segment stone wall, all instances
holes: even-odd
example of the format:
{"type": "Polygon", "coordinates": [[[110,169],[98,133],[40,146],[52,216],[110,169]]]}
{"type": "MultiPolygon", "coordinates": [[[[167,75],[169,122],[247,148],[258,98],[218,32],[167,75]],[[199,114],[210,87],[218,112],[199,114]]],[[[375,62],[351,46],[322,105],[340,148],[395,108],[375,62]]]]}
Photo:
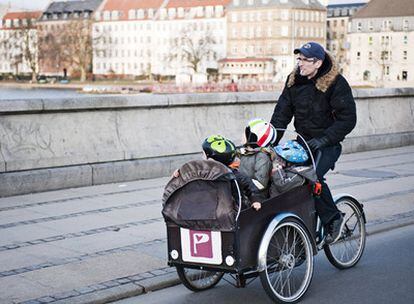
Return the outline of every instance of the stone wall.
{"type": "MultiPolygon", "coordinates": [[[[245,123],[254,116],[270,119],[278,94],[259,92],[255,93],[222,93],[161,95],[143,94],[135,96],[115,96],[81,97],[73,99],[41,99],[0,101],[0,196],[4,196],[70,187],[82,186],[170,175],[173,169],[189,159],[199,157],[200,143],[209,134],[220,133],[240,144],[245,123]]],[[[414,88],[404,89],[375,89],[354,91],[358,110],[358,125],[344,142],[344,153],[414,144],[414,88]]]]}

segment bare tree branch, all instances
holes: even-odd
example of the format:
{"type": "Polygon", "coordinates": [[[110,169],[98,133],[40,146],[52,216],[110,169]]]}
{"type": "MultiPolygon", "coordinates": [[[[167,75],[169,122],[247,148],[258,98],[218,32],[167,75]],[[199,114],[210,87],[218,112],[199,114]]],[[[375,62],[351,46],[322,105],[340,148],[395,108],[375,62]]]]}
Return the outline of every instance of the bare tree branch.
{"type": "Polygon", "coordinates": [[[217,53],[214,48],[216,42],[211,31],[197,31],[193,26],[189,26],[183,29],[172,41],[172,45],[170,53],[167,57],[168,62],[181,61],[183,66],[189,68],[195,72],[199,72],[200,67],[200,63],[208,59],[209,56],[216,56],[217,53]]]}

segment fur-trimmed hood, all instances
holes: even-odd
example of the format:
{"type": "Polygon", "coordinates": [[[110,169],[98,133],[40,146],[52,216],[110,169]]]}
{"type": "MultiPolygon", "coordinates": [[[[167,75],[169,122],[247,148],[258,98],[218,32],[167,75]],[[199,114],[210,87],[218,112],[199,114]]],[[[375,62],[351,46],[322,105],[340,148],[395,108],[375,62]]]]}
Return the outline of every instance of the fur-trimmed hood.
{"type": "MultiPolygon", "coordinates": [[[[331,85],[332,85],[339,74],[338,68],[336,62],[330,53],[326,52],[326,56],[324,62],[321,67],[321,68],[316,77],[315,85],[318,90],[325,93],[331,85]]],[[[293,86],[296,82],[299,75],[298,72],[298,68],[297,65],[293,71],[292,71],[288,77],[287,86],[289,88],[293,86]]]]}

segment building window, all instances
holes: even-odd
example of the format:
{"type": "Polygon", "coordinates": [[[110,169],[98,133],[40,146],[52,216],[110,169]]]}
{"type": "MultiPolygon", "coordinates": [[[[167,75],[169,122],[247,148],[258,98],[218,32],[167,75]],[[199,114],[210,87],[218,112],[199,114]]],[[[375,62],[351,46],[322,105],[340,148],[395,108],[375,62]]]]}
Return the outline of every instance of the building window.
{"type": "Polygon", "coordinates": [[[392,28],[392,21],[390,20],[384,20],[383,23],[383,29],[386,30],[391,30],[392,28]]]}
{"type": "Polygon", "coordinates": [[[232,30],[232,36],[233,38],[237,38],[238,32],[237,34],[237,30],[238,29],[234,28],[232,30]]]}
{"type": "Polygon", "coordinates": [[[270,21],[272,20],[272,12],[270,9],[267,13],[267,20],[270,21]]]}
{"type": "Polygon", "coordinates": [[[371,20],[369,23],[369,30],[372,31],[373,31],[374,27],[373,28],[373,23],[371,20]]]}
{"type": "Polygon", "coordinates": [[[407,44],[408,42],[408,36],[405,35],[403,39],[404,44],[407,44]]]}
{"type": "Polygon", "coordinates": [[[373,43],[373,37],[371,36],[370,35],[368,39],[369,45],[372,45],[373,43]]]}
{"type": "Polygon", "coordinates": [[[237,22],[238,21],[237,18],[237,13],[235,12],[231,14],[232,18],[231,17],[232,22],[237,22]]]}
{"type": "Polygon", "coordinates": [[[405,19],[403,22],[403,29],[404,31],[408,31],[409,29],[409,21],[405,19]]]}
{"type": "Polygon", "coordinates": [[[250,17],[250,21],[255,21],[255,19],[256,13],[254,12],[250,12],[249,17],[250,17]]]}
{"type": "Polygon", "coordinates": [[[370,71],[366,70],[365,72],[364,70],[363,76],[363,80],[365,81],[369,81],[370,79],[370,71]]]}
{"type": "Polygon", "coordinates": [[[260,26],[256,28],[256,37],[261,37],[262,35],[262,31],[260,26]]]}
{"type": "Polygon", "coordinates": [[[357,25],[357,31],[360,32],[361,32],[362,28],[362,22],[358,22],[357,25]]]}
{"type": "Polygon", "coordinates": [[[281,15],[281,19],[284,20],[288,20],[289,18],[289,11],[287,10],[282,10],[281,15]]]}
{"type": "Polygon", "coordinates": [[[288,26],[282,26],[281,29],[281,35],[286,37],[287,35],[288,37],[288,31],[289,33],[288,28],[288,26]]]}
{"type": "Polygon", "coordinates": [[[360,60],[361,56],[361,54],[358,50],[357,55],[357,60],[360,60]]]}
{"type": "Polygon", "coordinates": [[[385,70],[385,74],[388,76],[390,74],[390,70],[389,66],[384,67],[387,68],[385,70]]]}
{"type": "Polygon", "coordinates": [[[369,51],[369,57],[368,55],[369,60],[372,60],[372,53],[373,55],[372,51],[369,51]]]}
{"type": "Polygon", "coordinates": [[[403,81],[407,81],[408,77],[408,72],[406,71],[402,71],[402,79],[403,81]]]}
{"type": "Polygon", "coordinates": [[[407,60],[407,56],[408,58],[407,54],[408,52],[407,51],[403,51],[403,59],[406,60],[407,60]]]}

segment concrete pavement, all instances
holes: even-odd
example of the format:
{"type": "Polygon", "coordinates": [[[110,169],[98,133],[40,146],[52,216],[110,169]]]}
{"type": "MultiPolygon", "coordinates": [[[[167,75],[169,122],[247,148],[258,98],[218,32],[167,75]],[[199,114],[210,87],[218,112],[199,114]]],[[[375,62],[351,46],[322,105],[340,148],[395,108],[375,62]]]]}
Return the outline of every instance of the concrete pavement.
{"type": "MultiPolygon", "coordinates": [[[[94,186],[10,197],[0,199],[0,303],[104,303],[158,289],[178,283],[175,270],[166,266],[166,251],[165,228],[161,213],[161,195],[168,178],[160,178],[125,183],[94,186]]],[[[328,181],[334,193],[350,193],[364,203],[369,234],[414,223],[414,145],[399,148],[342,155],[334,171],[329,174],[328,181]]]]}

